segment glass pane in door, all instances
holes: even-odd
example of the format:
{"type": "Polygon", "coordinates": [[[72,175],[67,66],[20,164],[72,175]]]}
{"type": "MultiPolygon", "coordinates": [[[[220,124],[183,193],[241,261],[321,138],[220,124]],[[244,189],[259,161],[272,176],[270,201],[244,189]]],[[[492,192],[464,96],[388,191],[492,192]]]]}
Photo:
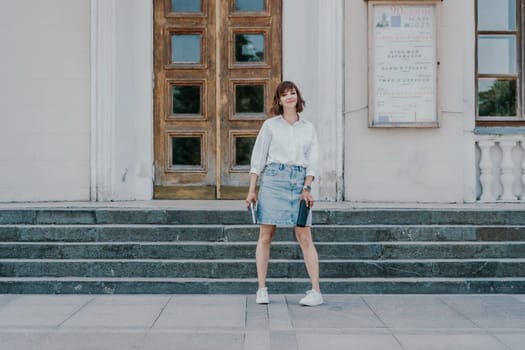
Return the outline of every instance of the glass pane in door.
{"type": "Polygon", "coordinates": [[[174,12],[198,13],[201,12],[201,0],[172,0],[171,4],[171,11],[174,12]]]}
{"type": "Polygon", "coordinates": [[[172,47],[171,60],[172,63],[201,63],[201,34],[173,34],[171,38],[172,47]]]}
{"type": "Polygon", "coordinates": [[[235,137],[235,166],[250,166],[251,154],[252,150],[255,143],[256,137],[235,137]]]}
{"type": "Polygon", "coordinates": [[[172,114],[191,114],[200,115],[202,114],[201,101],[201,86],[172,86],[172,114]]]}
{"type": "Polygon", "coordinates": [[[239,12],[258,12],[263,11],[265,6],[264,4],[265,0],[236,0],[235,3],[235,10],[239,12]]]}
{"type": "Polygon", "coordinates": [[[264,48],[264,34],[235,34],[235,58],[236,62],[245,63],[249,63],[256,62],[254,63],[264,62],[265,57],[264,48]]]}
{"type": "Polygon", "coordinates": [[[264,85],[235,85],[235,113],[264,113],[264,85]]]}
{"type": "Polygon", "coordinates": [[[172,137],[172,166],[202,166],[201,153],[201,137],[172,137]]]}

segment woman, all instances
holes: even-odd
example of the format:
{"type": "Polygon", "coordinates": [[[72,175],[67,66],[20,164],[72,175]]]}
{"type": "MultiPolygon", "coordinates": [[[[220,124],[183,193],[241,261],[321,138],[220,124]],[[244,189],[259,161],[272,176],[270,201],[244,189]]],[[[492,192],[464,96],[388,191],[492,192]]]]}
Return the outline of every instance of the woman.
{"type": "Polygon", "coordinates": [[[277,87],[270,112],[274,116],[265,121],[257,137],[251,157],[250,186],[245,205],[257,205],[257,220],[260,225],[260,232],[256,250],[256,260],[259,288],[256,295],[256,304],[269,304],[269,299],[266,284],[270,247],[277,225],[288,226],[295,226],[296,236],[302,250],[308,274],[313,286],[300,301],[300,305],[315,306],[323,303],[319,282],[319,267],[317,251],[313,243],[311,232],[311,210],[305,227],[296,226],[300,200],[305,200],[308,207],[313,208],[314,200],[310,192],[312,183],[316,174],[316,166],[318,154],[318,145],[316,132],[312,124],[300,117],[299,113],[303,111],[305,103],[298,88],[293,82],[284,81],[277,87]],[[259,175],[261,179],[258,201],[255,190],[259,175]]]}

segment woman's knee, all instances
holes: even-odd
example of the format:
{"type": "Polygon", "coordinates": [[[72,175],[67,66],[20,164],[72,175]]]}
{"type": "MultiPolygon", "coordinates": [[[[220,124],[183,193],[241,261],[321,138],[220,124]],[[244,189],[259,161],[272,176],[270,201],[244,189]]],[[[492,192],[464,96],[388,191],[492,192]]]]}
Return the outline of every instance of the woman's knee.
{"type": "Polygon", "coordinates": [[[296,227],[295,231],[297,240],[298,242],[301,246],[306,248],[313,244],[313,242],[310,228],[309,227],[301,228],[296,227]]]}
{"type": "Polygon", "coordinates": [[[261,225],[259,236],[259,241],[263,244],[268,245],[272,242],[275,230],[275,226],[273,225],[261,225]]]}

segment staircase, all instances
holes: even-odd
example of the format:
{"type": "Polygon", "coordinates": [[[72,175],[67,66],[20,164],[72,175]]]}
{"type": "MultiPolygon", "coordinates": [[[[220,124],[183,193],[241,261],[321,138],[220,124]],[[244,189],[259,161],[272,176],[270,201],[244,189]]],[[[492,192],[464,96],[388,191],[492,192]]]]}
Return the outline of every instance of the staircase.
{"type": "MultiPolygon", "coordinates": [[[[111,208],[43,209],[0,209],[0,293],[228,293],[253,293],[256,289],[255,248],[259,227],[249,224],[248,212],[240,210],[117,209],[111,208]]],[[[326,209],[314,211],[314,237],[319,254],[322,288],[324,293],[525,293],[525,210],[471,209],[326,209]]],[[[267,283],[272,293],[302,293],[310,287],[300,250],[290,228],[278,228],[272,249],[267,283]]]]}

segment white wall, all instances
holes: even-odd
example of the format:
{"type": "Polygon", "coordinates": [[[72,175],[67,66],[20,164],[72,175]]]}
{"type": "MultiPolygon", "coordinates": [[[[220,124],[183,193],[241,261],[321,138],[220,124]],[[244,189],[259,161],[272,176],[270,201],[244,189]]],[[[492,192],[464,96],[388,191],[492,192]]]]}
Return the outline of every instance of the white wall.
{"type": "MultiPolygon", "coordinates": [[[[0,76],[0,201],[89,200],[127,200],[152,198],[153,131],[152,88],[152,0],[28,0],[23,2],[0,0],[0,49],[3,55],[0,76]],[[107,80],[90,81],[98,73],[109,73],[107,80]],[[100,94],[91,101],[90,85],[100,94]]],[[[368,129],[368,111],[367,4],[361,0],[285,0],[283,4],[283,79],[297,81],[308,103],[303,115],[317,126],[322,150],[320,170],[315,189],[317,198],[327,200],[368,201],[454,202],[475,200],[474,103],[474,23],[473,0],[443,2],[440,27],[440,129],[368,129]]]]}
{"type": "Polygon", "coordinates": [[[432,202],[463,202],[470,192],[464,194],[464,187],[474,169],[474,142],[465,142],[465,138],[471,137],[473,124],[472,101],[473,86],[470,82],[473,78],[469,64],[473,65],[473,37],[465,35],[465,28],[474,27],[474,8],[470,1],[446,1],[442,3],[441,19],[438,29],[440,40],[438,45],[440,66],[439,76],[440,88],[440,127],[431,129],[399,128],[368,128],[368,106],[367,3],[363,1],[345,1],[345,163],[345,201],[432,202]]]}
{"type": "Polygon", "coordinates": [[[90,0],[28,0],[22,1],[0,0],[0,50],[1,54],[0,75],[0,202],[15,201],[88,200],[90,195],[90,15],[90,0]]]}

